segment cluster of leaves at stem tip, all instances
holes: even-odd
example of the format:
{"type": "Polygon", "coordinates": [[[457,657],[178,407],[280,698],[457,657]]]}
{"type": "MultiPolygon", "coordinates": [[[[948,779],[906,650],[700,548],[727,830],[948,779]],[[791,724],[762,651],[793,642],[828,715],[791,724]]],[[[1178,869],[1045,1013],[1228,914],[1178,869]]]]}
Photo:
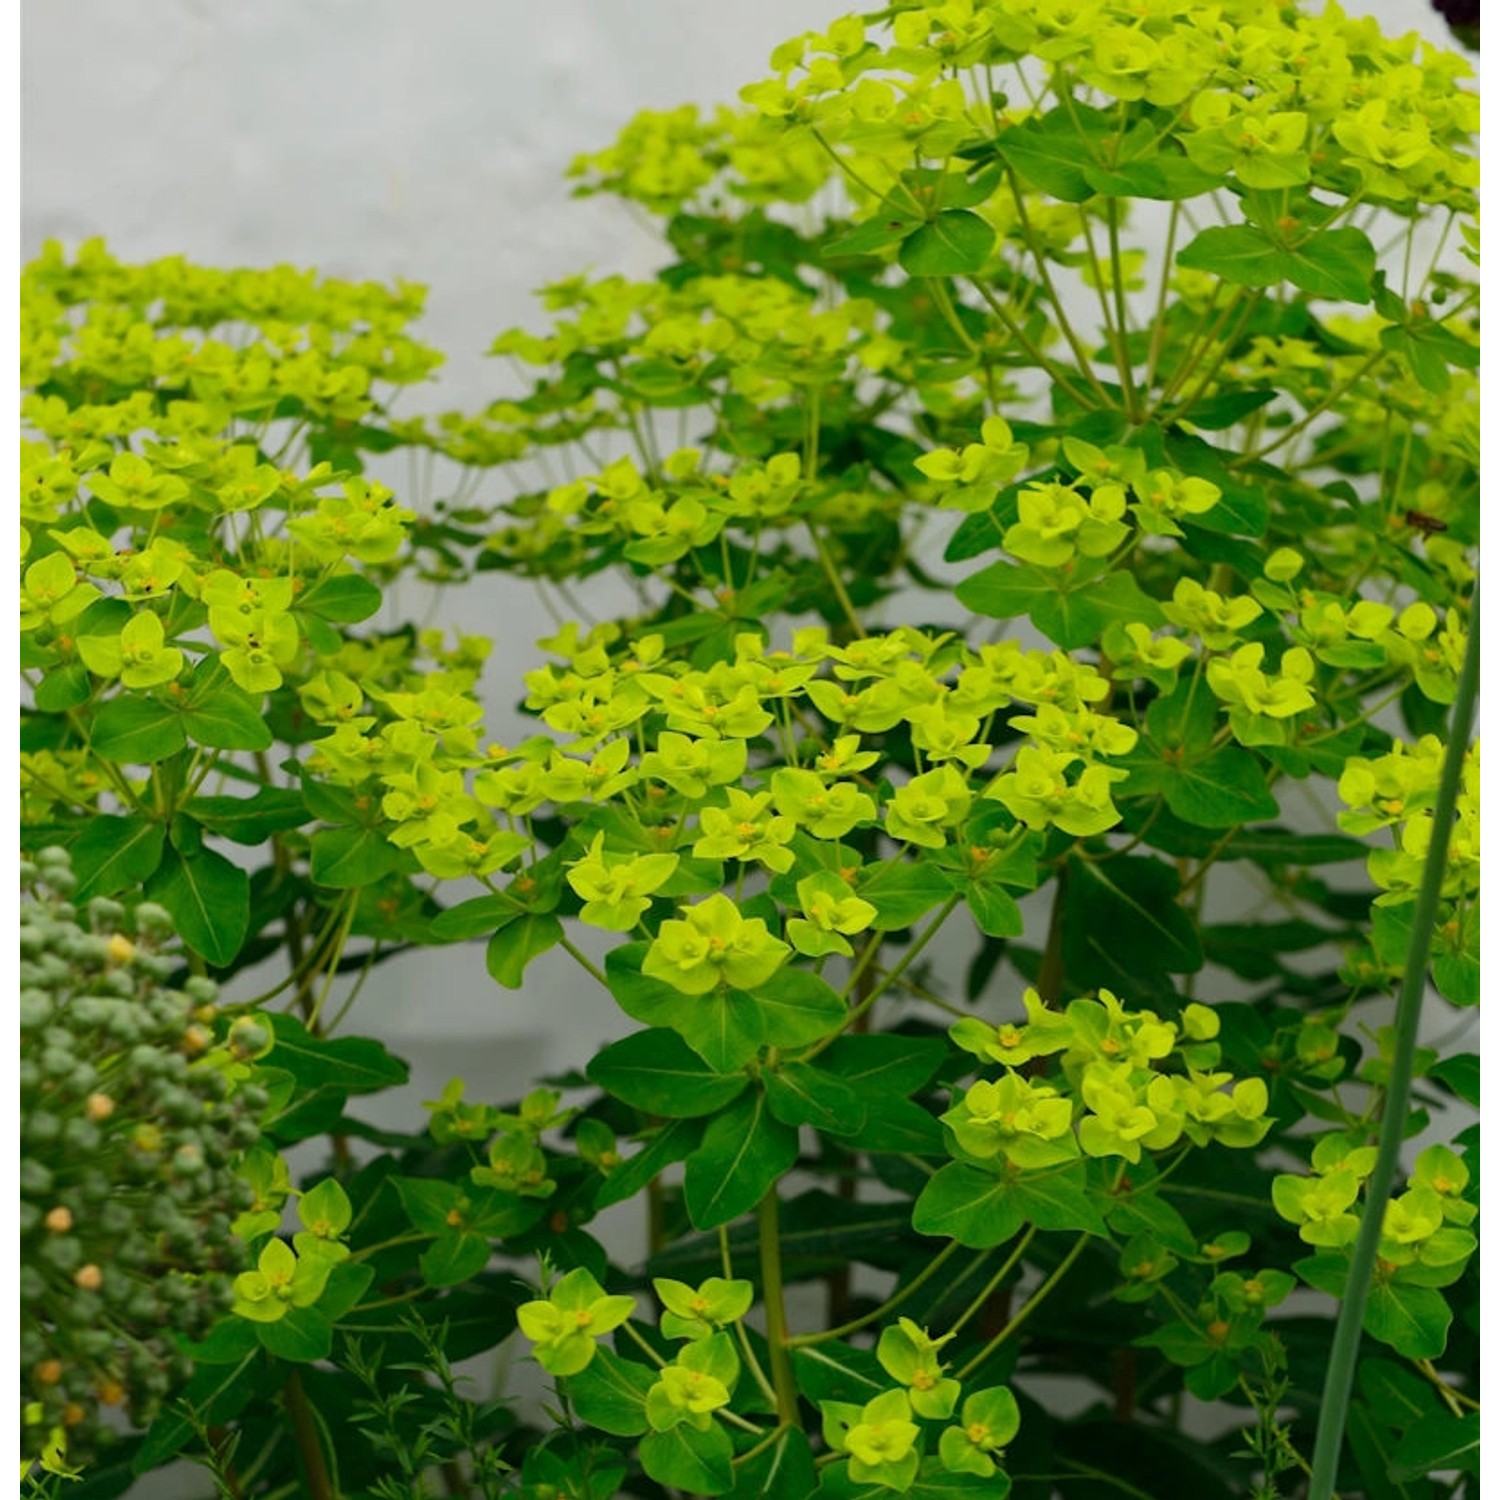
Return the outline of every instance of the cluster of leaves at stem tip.
{"type": "MultiPolygon", "coordinates": [[[[1362,1214],[1385,1214],[1338,1490],[1345,1496],[1477,1494],[1477,1136],[1449,1108],[1478,1101],[1462,1016],[1419,1056],[1411,1132],[1432,1128],[1388,1206],[1365,1201],[1395,1038],[1378,1018],[1408,949],[1476,576],[1478,525],[1476,99],[1461,57],[1327,5],[1316,15],[1261,0],[950,0],[846,17],[784,44],[735,108],[644,112],[573,174],[661,227],[665,265],[653,278],[571,275],[543,288],[544,329],[501,334],[509,393],[478,412],[396,416],[397,397],[441,363],[411,332],[422,290],[49,247],[22,274],[22,844],[68,887],[66,954],[37,958],[22,1024],[33,1101],[22,1234],[38,1273],[20,1348],[30,1485],[80,1469],[107,1494],[185,1454],[228,1496],[428,1495],[809,1497],[1292,1496],[1302,1483],[1334,1309],[1362,1214]],[[352,1100],[403,1084],[407,1065],[347,1022],[369,973],[455,944],[479,966],[502,988],[584,983],[597,1008],[570,1070],[514,1102],[454,1079],[413,1132],[374,1128],[352,1100]],[[513,744],[487,735],[479,686],[492,643],[409,619],[412,594],[530,580],[558,623],[523,681],[513,744]],[[183,1277],[120,1315],[152,1322],[134,1426],[93,1416],[128,1393],[112,1341],[83,1338],[75,1232],[114,1234],[114,1215],[183,1277]],[[135,1121],[105,1126],[92,1070],[219,1080],[175,1089],[169,1121],[234,1166],[233,1251],[181,1257],[177,1208],[226,1193],[135,1121]],[[451,1368],[517,1331],[549,1387],[543,1411],[465,1386],[451,1368]],[[645,1262],[617,1265],[589,1226],[632,1199],[650,1223],[645,1262]],[[77,1057],[78,1020],[127,1002],[154,1009],[139,1047],[124,1009],[97,1059],[77,1057]],[[1028,1376],[1069,1376],[1091,1395],[1079,1415],[1052,1412],[1028,1376]],[[171,979],[222,992],[183,1034],[171,979]],[[134,938],[176,931],[175,957],[131,969],[134,938]],[[326,1165],[295,1182],[286,1152],[313,1142],[326,1165]],[[1192,1413],[1211,1400],[1239,1413],[1219,1437],[1192,1413]],[[104,1127],[118,1156],[75,1160],[104,1127]],[[223,1096],[254,1123],[223,1133],[223,1096]]],[[[1466,752],[1430,973],[1446,1006],[1478,1001],[1478,745],[1466,752]]]]}

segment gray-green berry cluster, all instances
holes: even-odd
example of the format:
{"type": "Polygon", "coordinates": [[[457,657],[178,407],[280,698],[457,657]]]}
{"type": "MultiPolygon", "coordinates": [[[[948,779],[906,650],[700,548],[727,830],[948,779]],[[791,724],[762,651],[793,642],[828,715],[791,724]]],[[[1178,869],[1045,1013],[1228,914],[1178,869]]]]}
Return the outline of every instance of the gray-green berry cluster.
{"type": "Polygon", "coordinates": [[[36,1458],[56,1428],[64,1429],[69,1460],[77,1462],[111,1440],[121,1424],[103,1414],[112,1407],[139,1426],[150,1421],[165,1396],[190,1372],[178,1338],[201,1338],[230,1303],[231,1280],[244,1264],[244,1247],[230,1230],[235,1215],[248,1206],[252,1191],[235,1174],[236,1159],[257,1140],[266,1097],[242,1064],[268,1040],[260,1023],[239,1022],[222,1041],[215,1030],[215,985],[192,976],[177,990],[166,984],[179,962],[162,950],[174,935],[171,919],[160,906],[92,899],[81,912],[68,899],[76,885],[66,850],[49,848],[20,864],[21,1190],[21,1391],[24,1458],[36,1458]]]}

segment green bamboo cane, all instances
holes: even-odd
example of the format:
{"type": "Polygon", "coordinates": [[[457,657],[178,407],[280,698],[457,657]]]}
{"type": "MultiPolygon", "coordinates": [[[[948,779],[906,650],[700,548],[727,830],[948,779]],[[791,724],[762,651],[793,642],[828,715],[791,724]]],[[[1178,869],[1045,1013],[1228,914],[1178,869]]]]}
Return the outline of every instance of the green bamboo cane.
{"type": "Polygon", "coordinates": [[[1478,690],[1479,642],[1479,606],[1476,586],[1468,626],[1468,640],[1449,727],[1449,735],[1433,816],[1433,830],[1423,869],[1397,1011],[1395,1050],[1385,1097],[1377,1160],[1367,1188],[1366,1202],[1333,1339],[1317,1427],[1308,1500],[1332,1500],[1366,1305],[1387,1202],[1391,1193],[1407,1122],[1414,1056],[1432,938],[1444,874],[1464,756],[1468,748],[1478,690]]]}

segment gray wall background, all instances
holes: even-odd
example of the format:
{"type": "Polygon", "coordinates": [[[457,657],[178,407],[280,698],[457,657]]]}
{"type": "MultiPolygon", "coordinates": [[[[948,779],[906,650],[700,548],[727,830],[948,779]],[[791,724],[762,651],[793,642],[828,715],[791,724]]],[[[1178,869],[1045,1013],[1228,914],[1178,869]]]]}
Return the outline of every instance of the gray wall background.
{"type": "MultiPolygon", "coordinates": [[[[545,281],[583,269],[646,275],[663,259],[656,241],[619,203],[572,199],[564,171],[576,153],[603,148],[637,108],[733,102],[740,85],[763,76],[772,46],[850,9],[849,0],[487,0],[257,0],[26,0],[22,8],[22,258],[51,236],[70,244],[98,234],[125,260],[179,253],[211,265],[314,264],[329,275],[422,281],[432,289],[419,334],[449,356],[438,382],[402,398],[407,410],[480,404],[505,390],[507,372],[482,354],[498,330],[537,322],[530,292],[545,281]]],[[[382,1122],[411,1128],[448,1077],[463,1073],[474,1097],[511,1098],[541,1074],[575,1065],[631,1024],[557,951],[535,964],[522,995],[498,989],[484,972],[480,945],[402,958],[376,971],[351,1018],[351,1029],[379,1036],[414,1064],[411,1086],[379,1105],[382,1122]]],[[[521,674],[541,659],[531,643],[552,626],[530,586],[489,576],[484,584],[444,598],[442,618],[497,640],[485,688],[491,733],[512,739],[521,674]]],[[[1446,28],[1424,0],[1353,0],[1391,31],[1410,29],[1450,46],[1446,28]]],[[[603,1229],[627,1258],[642,1233],[637,1205],[621,1205],[603,1229]]],[[[608,613],[609,598],[590,588],[596,611],[608,613]]],[[[1312,824],[1332,821],[1327,809],[1308,809],[1312,824]]],[[[1223,905],[1243,911],[1243,889],[1223,905]]]]}

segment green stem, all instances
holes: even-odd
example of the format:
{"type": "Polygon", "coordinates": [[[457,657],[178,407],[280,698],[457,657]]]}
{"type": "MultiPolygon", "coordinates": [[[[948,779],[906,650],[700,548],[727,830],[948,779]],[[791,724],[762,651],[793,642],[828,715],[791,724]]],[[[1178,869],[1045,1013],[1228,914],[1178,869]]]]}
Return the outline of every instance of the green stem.
{"type": "Polygon", "coordinates": [[[985,1362],[1024,1322],[1055,1288],[1079,1256],[1092,1235],[1086,1231],[1081,1235],[1062,1262],[1010,1320],[981,1350],[956,1373],[956,1378],[963,1381],[985,1362]]]}
{"type": "Polygon", "coordinates": [[[880,1320],[911,1296],[933,1276],[959,1248],[957,1241],[952,1241],[914,1278],[873,1311],[832,1329],[793,1337],[789,1341],[791,1347],[808,1347],[844,1337],[880,1320]]]}
{"type": "Polygon", "coordinates": [[[821,567],[837,602],[858,639],[865,638],[866,632],[823,539],[817,530],[810,513],[804,516],[805,525],[813,543],[821,567]]]}
{"type": "MultiPolygon", "coordinates": [[[[757,1358],[742,1320],[736,1320],[735,1329],[747,1367],[764,1395],[774,1403],[778,1400],[777,1392],[767,1377],[757,1358]]],[[[733,1280],[733,1266],[727,1228],[721,1224],[718,1234],[721,1262],[725,1280],[733,1280]]]]}
{"type": "Polygon", "coordinates": [[[791,1366],[782,1274],[779,1222],[779,1204],[774,1183],[760,1202],[757,1212],[762,1293],[766,1313],[771,1372],[777,1404],[778,1423],[782,1426],[800,1426],[797,1391],[791,1366]]]}
{"type": "Polygon", "coordinates": [[[1387,1203],[1391,1193],[1407,1124],[1414,1058],[1427,969],[1465,753],[1468,749],[1478,689],[1479,645],[1479,610],[1476,590],[1468,623],[1468,640],[1449,727],[1446,753],[1432,818],[1432,831],[1412,924],[1412,937],[1398,1002],[1395,1049],[1386,1090],[1377,1159],[1367,1187],[1366,1201],[1333,1339],[1318,1420],[1308,1500],[1331,1500],[1363,1325],[1363,1320],[1387,1203]]]}
{"type": "Polygon", "coordinates": [[[668,1362],[627,1320],[624,1324],[620,1325],[626,1333],[633,1341],[647,1356],[657,1368],[664,1368],[668,1362]]]}
{"type": "MultiPolygon", "coordinates": [[[[962,893],[954,893],[944,903],[929,925],[907,950],[898,963],[849,1012],[842,1027],[836,1032],[825,1038],[804,1055],[804,1060],[812,1058],[845,1031],[896,983],[926,947],[962,898],[962,893]]],[[[863,954],[855,972],[862,972],[866,966],[863,954]]],[[[845,989],[846,996],[852,988],[852,984],[845,989]]]]}
{"type": "Polygon", "coordinates": [[[1124,272],[1120,248],[1118,200],[1112,197],[1107,200],[1108,217],[1107,226],[1111,273],[1115,301],[1116,347],[1127,414],[1132,421],[1138,421],[1140,416],[1134,380],[1134,375],[1127,344],[1128,332],[1127,319],[1128,313],[1124,283],[1124,272]]]}
{"type": "Polygon", "coordinates": [[[319,1438],[316,1419],[302,1383],[300,1372],[294,1367],[287,1377],[284,1388],[284,1398],[295,1444],[303,1467],[309,1500],[337,1500],[319,1438]]]}
{"type": "Polygon", "coordinates": [[[1388,351],[1383,348],[1372,353],[1360,363],[1344,382],[1333,388],[1298,420],[1280,432],[1278,436],[1256,451],[1249,452],[1231,461],[1230,467],[1235,468],[1258,461],[1301,434],[1323,413],[1338,403],[1347,392],[1360,384],[1375,366],[1386,358],[1388,351]]]}
{"type": "Polygon", "coordinates": [[[1023,237],[1034,260],[1058,328],[1072,351],[1080,372],[1093,388],[1102,406],[1114,406],[1092,367],[1092,361],[1066,316],[1063,304],[1050,275],[1044,252],[1032,230],[1030,219],[1025,207],[1024,196],[1017,176],[1013,169],[1007,169],[1007,179],[1014,201],[1023,237]]]}
{"type": "Polygon", "coordinates": [[[1477,1413],[1480,1409],[1480,1403],[1452,1387],[1446,1382],[1430,1360],[1415,1360],[1415,1366],[1437,1389],[1441,1397],[1455,1416],[1461,1416],[1465,1408],[1477,1413]]]}
{"type": "Polygon", "coordinates": [[[732,1466],[737,1467],[758,1456],[776,1442],[786,1429],[778,1426],[750,1448],[743,1453],[736,1456],[731,1460],[732,1466]]]}
{"type": "Polygon", "coordinates": [[[1037,1233],[1036,1225],[1031,1225],[997,1272],[992,1276],[974,1299],[949,1329],[948,1336],[956,1335],[971,1318],[984,1306],[1017,1264],[1037,1233]]]}
{"type": "Polygon", "coordinates": [[[601,985],[608,988],[608,981],[604,973],[564,935],[559,940],[559,945],[583,968],[601,985]]]}
{"type": "Polygon", "coordinates": [[[1021,324],[987,286],[976,278],[969,278],[970,283],[1004,326],[1011,338],[1020,345],[1060,388],[1081,407],[1089,410],[1093,405],[1092,401],[1068,380],[1061,366],[1057,365],[1026,333],[1021,324]]]}

